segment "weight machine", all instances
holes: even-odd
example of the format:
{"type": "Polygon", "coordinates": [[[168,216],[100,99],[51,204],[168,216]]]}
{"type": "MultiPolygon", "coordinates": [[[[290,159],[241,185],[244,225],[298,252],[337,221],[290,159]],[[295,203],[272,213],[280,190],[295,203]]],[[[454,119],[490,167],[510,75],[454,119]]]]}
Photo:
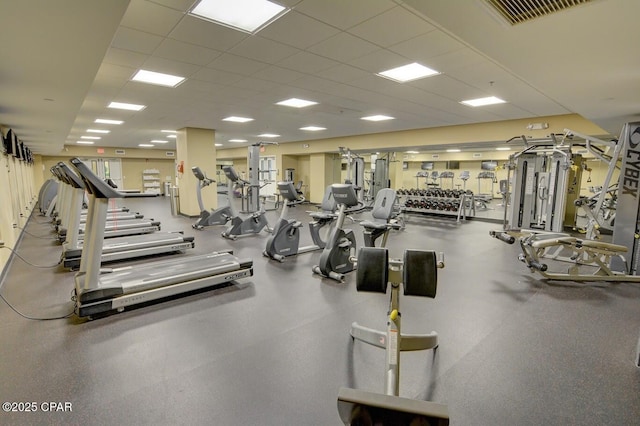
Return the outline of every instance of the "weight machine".
{"type": "Polygon", "coordinates": [[[565,225],[575,226],[575,201],[579,195],[583,156],[572,151],[572,141],[567,132],[561,139],[552,133],[548,139],[527,140],[525,136],[521,137],[526,147],[523,151],[511,155],[506,165],[508,173],[507,180],[511,183],[509,208],[505,209],[504,222],[504,229],[536,229],[560,233],[565,225]]]}
{"type": "Polygon", "coordinates": [[[341,159],[345,159],[347,163],[347,173],[346,175],[345,184],[349,184],[353,185],[359,202],[364,202],[364,185],[365,181],[364,176],[364,171],[365,167],[363,158],[357,154],[352,152],[349,148],[339,147],[339,150],[341,159]]]}

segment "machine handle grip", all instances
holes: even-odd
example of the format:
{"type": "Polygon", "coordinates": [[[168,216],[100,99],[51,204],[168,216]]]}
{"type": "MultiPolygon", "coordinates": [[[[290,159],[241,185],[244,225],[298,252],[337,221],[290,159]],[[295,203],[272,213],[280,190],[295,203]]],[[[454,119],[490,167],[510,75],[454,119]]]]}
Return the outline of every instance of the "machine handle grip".
{"type": "Polygon", "coordinates": [[[515,241],[515,237],[504,232],[496,231],[490,231],[490,236],[491,236],[495,238],[508,244],[513,244],[515,241]]]}

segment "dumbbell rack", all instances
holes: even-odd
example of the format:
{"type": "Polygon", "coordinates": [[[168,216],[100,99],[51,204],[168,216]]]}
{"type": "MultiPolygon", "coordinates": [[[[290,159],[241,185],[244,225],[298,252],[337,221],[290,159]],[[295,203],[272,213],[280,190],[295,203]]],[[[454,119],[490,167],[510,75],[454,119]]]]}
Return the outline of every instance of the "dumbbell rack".
{"type": "Polygon", "coordinates": [[[415,189],[405,190],[398,190],[399,203],[402,207],[402,212],[417,213],[425,213],[446,216],[456,216],[457,221],[465,220],[469,217],[475,216],[475,199],[474,194],[470,191],[460,191],[456,190],[448,191],[413,190],[415,189]]]}

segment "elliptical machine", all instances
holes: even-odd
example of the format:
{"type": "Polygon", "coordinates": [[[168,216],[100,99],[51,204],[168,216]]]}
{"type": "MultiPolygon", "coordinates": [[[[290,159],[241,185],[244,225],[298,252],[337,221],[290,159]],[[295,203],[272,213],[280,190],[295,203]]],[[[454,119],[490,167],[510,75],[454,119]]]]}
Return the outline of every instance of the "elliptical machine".
{"type": "Polygon", "coordinates": [[[263,255],[272,259],[283,262],[285,257],[322,249],[327,245],[320,235],[320,230],[327,225],[331,224],[336,218],[335,210],[336,206],[330,186],[326,188],[320,212],[314,212],[310,214],[315,220],[309,223],[309,228],[314,245],[299,247],[300,239],[300,229],[303,224],[295,219],[288,219],[290,208],[305,202],[305,198],[297,190],[291,181],[277,183],[278,190],[284,201],[280,217],[273,230],[272,234],[268,239],[263,255]]]}
{"type": "Polygon", "coordinates": [[[204,172],[197,166],[192,168],[192,172],[198,180],[197,187],[197,199],[201,211],[199,216],[195,223],[191,226],[195,229],[200,230],[207,226],[220,225],[225,225],[233,217],[233,213],[231,209],[231,182],[229,185],[227,195],[229,205],[215,209],[210,211],[205,208],[202,198],[202,188],[203,188],[215,182],[214,180],[208,178],[204,172]]]}
{"type": "Polygon", "coordinates": [[[358,206],[362,207],[363,203],[359,201],[353,185],[349,184],[333,184],[331,187],[334,199],[338,206],[338,213],[335,226],[328,239],[325,247],[321,255],[319,264],[312,267],[312,271],[317,274],[342,282],[345,273],[352,272],[355,268],[356,240],[352,230],[343,228],[348,211],[353,211],[358,206]]]}
{"type": "MultiPolygon", "coordinates": [[[[264,229],[271,233],[273,231],[269,226],[265,215],[265,211],[262,205],[260,205],[260,210],[250,214],[249,216],[243,219],[239,215],[232,202],[230,206],[232,212],[231,223],[229,227],[220,234],[225,238],[234,240],[241,236],[251,235],[260,233],[264,229]]],[[[223,169],[225,175],[230,182],[229,186],[230,190],[229,194],[232,194],[231,190],[233,183],[238,183],[242,185],[251,185],[248,181],[241,179],[232,166],[224,166],[223,169]]]]}

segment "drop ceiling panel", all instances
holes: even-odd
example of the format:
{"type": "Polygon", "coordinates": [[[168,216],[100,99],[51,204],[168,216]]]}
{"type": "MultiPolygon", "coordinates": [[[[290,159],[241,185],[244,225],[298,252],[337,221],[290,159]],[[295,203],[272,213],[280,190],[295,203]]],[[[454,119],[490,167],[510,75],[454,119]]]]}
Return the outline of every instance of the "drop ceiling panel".
{"type": "Polygon", "coordinates": [[[176,10],[143,0],[131,0],[129,6],[121,23],[122,26],[166,37],[175,26],[183,18],[183,13],[176,10]]]}
{"type": "Polygon", "coordinates": [[[204,81],[221,84],[230,84],[239,81],[244,77],[242,75],[232,72],[225,71],[211,68],[201,68],[191,76],[192,79],[204,81]]]}
{"type": "Polygon", "coordinates": [[[439,95],[445,98],[458,102],[466,99],[470,99],[487,96],[489,95],[484,91],[465,83],[448,75],[439,75],[406,83],[409,86],[415,87],[428,92],[439,95]]]}
{"type": "Polygon", "coordinates": [[[112,42],[112,47],[128,50],[145,54],[150,54],[162,43],[163,38],[159,36],[128,28],[123,27],[119,27],[112,42]]]}
{"type": "Polygon", "coordinates": [[[389,0],[325,0],[321,1],[311,0],[305,0],[296,5],[296,10],[302,13],[306,14],[335,27],[345,30],[363,22],[394,7],[395,3],[389,0]]]}
{"type": "Polygon", "coordinates": [[[260,36],[302,49],[305,49],[336,34],[339,30],[321,22],[301,14],[294,10],[287,13],[258,33],[260,36]]]}
{"type": "Polygon", "coordinates": [[[289,82],[294,81],[304,76],[304,74],[296,71],[291,70],[277,66],[268,66],[255,74],[256,77],[270,81],[278,83],[285,83],[289,82]]]}
{"type": "Polygon", "coordinates": [[[144,54],[116,48],[112,47],[108,49],[108,50],[104,58],[104,62],[113,64],[118,65],[125,66],[136,69],[141,67],[149,56],[144,54]]]}
{"type": "Polygon", "coordinates": [[[300,52],[300,50],[284,44],[261,37],[256,36],[254,37],[247,38],[228,51],[229,53],[257,60],[271,64],[276,64],[281,60],[300,52]]]}
{"type": "Polygon", "coordinates": [[[175,75],[190,78],[199,70],[203,67],[189,63],[188,63],[167,59],[155,56],[150,56],[145,62],[142,67],[143,69],[175,75]]]}
{"type": "Polygon", "coordinates": [[[398,43],[405,41],[434,30],[434,27],[423,19],[401,7],[395,7],[356,26],[347,31],[382,47],[389,47],[398,43]]]}
{"type": "Polygon", "coordinates": [[[384,49],[380,49],[366,55],[355,59],[349,62],[350,65],[372,73],[376,73],[407,64],[412,62],[405,57],[384,49]]]}
{"type": "Polygon", "coordinates": [[[211,62],[216,58],[222,54],[219,51],[167,38],[158,46],[158,47],[154,53],[154,56],[197,65],[204,66],[211,62]]]}
{"type": "Polygon", "coordinates": [[[440,55],[435,56],[429,59],[429,65],[434,67],[437,70],[444,73],[449,73],[453,70],[461,68],[472,68],[476,65],[485,62],[487,59],[483,56],[470,48],[466,48],[454,51],[440,55]]]}
{"type": "Polygon", "coordinates": [[[391,50],[406,57],[423,64],[423,65],[433,67],[430,62],[433,57],[458,50],[465,49],[465,45],[440,30],[434,30],[427,33],[394,45],[389,48],[391,50]]]}
{"type": "Polygon", "coordinates": [[[181,12],[187,11],[195,2],[195,0],[148,0],[150,2],[165,6],[181,12]]]}
{"type": "Polygon", "coordinates": [[[225,51],[249,36],[247,34],[188,15],[186,15],[178,24],[169,35],[170,38],[220,51],[225,51]]]}
{"type": "Polygon", "coordinates": [[[279,66],[303,73],[315,73],[338,65],[338,63],[329,59],[307,52],[300,52],[279,62],[279,66]]]}
{"type": "Polygon", "coordinates": [[[225,53],[221,55],[206,66],[212,68],[233,73],[237,73],[241,75],[248,76],[253,74],[268,67],[269,64],[238,56],[225,53]]]}
{"type": "Polygon", "coordinates": [[[370,73],[348,65],[342,64],[331,68],[317,72],[316,76],[337,82],[346,83],[360,79],[370,75],[370,73]]]}
{"type": "Polygon", "coordinates": [[[345,32],[341,32],[309,48],[308,51],[341,62],[347,62],[351,60],[365,55],[379,49],[379,47],[360,38],[352,35],[345,32]]]}

